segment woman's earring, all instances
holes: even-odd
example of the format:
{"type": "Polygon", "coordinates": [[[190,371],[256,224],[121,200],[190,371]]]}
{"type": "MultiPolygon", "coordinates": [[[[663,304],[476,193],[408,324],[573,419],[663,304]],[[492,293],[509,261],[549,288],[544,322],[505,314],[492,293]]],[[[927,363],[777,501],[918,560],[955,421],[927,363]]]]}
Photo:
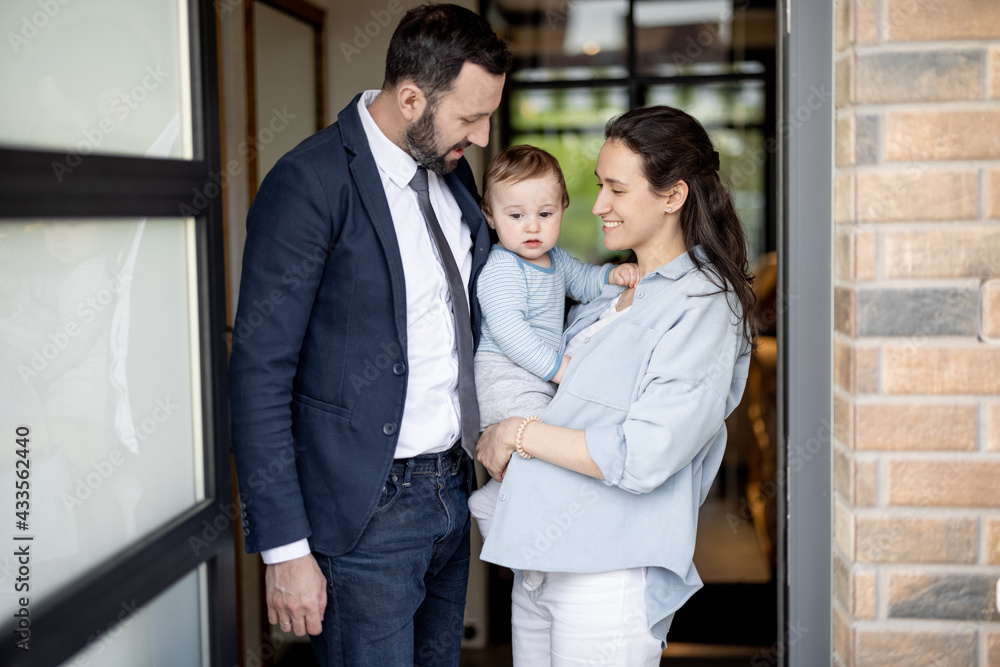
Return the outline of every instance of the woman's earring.
{"type": "Polygon", "coordinates": [[[668,210],[667,208],[668,213],[672,213],[673,210],[672,207],[668,207],[668,210]]]}

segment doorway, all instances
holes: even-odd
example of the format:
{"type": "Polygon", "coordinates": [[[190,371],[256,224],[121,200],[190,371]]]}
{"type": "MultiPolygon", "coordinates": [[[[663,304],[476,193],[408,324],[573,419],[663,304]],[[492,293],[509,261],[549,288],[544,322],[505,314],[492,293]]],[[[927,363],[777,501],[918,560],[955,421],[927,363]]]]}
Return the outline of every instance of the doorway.
{"type": "MultiPolygon", "coordinates": [[[[810,662],[790,663],[789,609],[814,611],[820,619],[829,602],[829,549],[831,530],[829,515],[829,439],[816,438],[818,424],[829,417],[830,320],[829,235],[829,184],[821,177],[830,160],[831,99],[806,128],[791,127],[782,109],[796,109],[803,72],[810,71],[810,82],[830,81],[820,46],[832,41],[832,20],[818,9],[807,24],[783,2],[748,3],[730,0],[482,0],[480,9],[515,49],[515,68],[507,82],[498,149],[524,142],[545,148],[561,161],[572,203],[564,216],[560,243],[583,261],[607,261],[590,209],[594,164],[603,139],[603,125],[611,116],[645,105],[666,104],[686,110],[703,122],[722,156],[722,169],[744,223],[757,295],[761,335],[743,402],[727,422],[730,438],[723,466],[701,511],[695,562],[706,584],[675,617],[664,665],[717,657],[729,664],[820,664],[810,662]],[[808,475],[819,497],[802,513],[787,500],[792,489],[807,493],[788,458],[807,442],[818,443],[808,475]],[[816,583],[809,596],[787,581],[791,571],[810,571],[816,583]],[[788,202],[802,203],[801,192],[810,192],[819,206],[808,220],[788,202]],[[807,539],[816,546],[811,564],[790,563],[807,539]],[[787,161],[807,141],[815,152],[808,166],[787,161]],[[798,433],[793,424],[813,424],[812,433],[798,433]],[[812,169],[820,180],[799,180],[812,169]],[[812,528],[794,535],[790,525],[812,528]]],[[[509,572],[490,566],[490,635],[492,642],[509,642],[509,572]]],[[[797,651],[814,643],[795,636],[797,651]]],[[[814,632],[812,639],[822,652],[823,638],[814,632]]]]}

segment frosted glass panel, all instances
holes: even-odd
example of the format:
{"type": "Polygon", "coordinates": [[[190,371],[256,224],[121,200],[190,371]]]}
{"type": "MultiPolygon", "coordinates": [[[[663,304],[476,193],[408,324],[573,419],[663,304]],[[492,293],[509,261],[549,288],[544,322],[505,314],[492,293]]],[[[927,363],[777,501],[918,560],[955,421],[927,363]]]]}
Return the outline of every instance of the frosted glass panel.
{"type": "Polygon", "coordinates": [[[95,635],[81,652],[60,667],[135,667],[139,665],[146,667],[196,667],[209,664],[207,652],[208,630],[205,565],[198,569],[191,572],[143,607],[136,608],[134,600],[123,600],[118,618],[105,627],[95,629],[95,635]]]}
{"type": "MultiPolygon", "coordinates": [[[[143,220],[0,221],[0,433],[7,444],[0,449],[0,507],[8,511],[4,533],[31,538],[31,601],[35,603],[204,499],[204,489],[198,332],[193,219],[143,220]],[[27,432],[27,467],[14,445],[17,429],[27,432]],[[13,511],[18,500],[29,502],[24,528],[16,526],[13,511]],[[26,495],[16,496],[15,482],[21,482],[26,495]]],[[[12,549],[0,557],[0,614],[14,607],[14,586],[9,584],[17,569],[12,549]]]]}
{"type": "Polygon", "coordinates": [[[316,85],[314,48],[315,32],[312,26],[285,13],[255,0],[254,5],[254,30],[258,166],[257,171],[258,185],[279,158],[317,130],[316,103],[318,93],[316,85]]]}
{"type": "Polygon", "coordinates": [[[91,153],[192,158],[192,127],[187,0],[4,0],[0,5],[0,20],[6,43],[0,50],[0,89],[5,92],[5,103],[0,106],[0,145],[59,151],[65,155],[52,163],[57,180],[65,178],[91,153]]]}

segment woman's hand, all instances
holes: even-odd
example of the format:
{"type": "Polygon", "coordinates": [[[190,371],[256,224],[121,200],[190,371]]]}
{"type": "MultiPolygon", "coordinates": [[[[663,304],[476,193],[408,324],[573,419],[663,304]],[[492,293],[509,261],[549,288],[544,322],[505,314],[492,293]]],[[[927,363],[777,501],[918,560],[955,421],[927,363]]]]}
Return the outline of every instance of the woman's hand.
{"type": "Polygon", "coordinates": [[[502,482],[510,458],[516,450],[515,441],[517,429],[523,419],[519,417],[511,417],[497,424],[489,426],[482,434],[477,444],[476,451],[476,459],[484,465],[492,478],[502,482]]]}

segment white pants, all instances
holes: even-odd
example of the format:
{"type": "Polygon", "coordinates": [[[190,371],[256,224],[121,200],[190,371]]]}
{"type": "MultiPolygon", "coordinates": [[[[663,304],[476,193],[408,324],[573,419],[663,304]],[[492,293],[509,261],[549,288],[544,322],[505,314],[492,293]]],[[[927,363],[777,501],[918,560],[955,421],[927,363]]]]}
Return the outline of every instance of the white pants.
{"type": "Polygon", "coordinates": [[[517,667],[613,666],[622,667],[659,667],[661,655],[661,642],[649,633],[644,595],[645,567],[623,570],[592,574],[516,572],[512,596],[513,664],[517,667]]]}

